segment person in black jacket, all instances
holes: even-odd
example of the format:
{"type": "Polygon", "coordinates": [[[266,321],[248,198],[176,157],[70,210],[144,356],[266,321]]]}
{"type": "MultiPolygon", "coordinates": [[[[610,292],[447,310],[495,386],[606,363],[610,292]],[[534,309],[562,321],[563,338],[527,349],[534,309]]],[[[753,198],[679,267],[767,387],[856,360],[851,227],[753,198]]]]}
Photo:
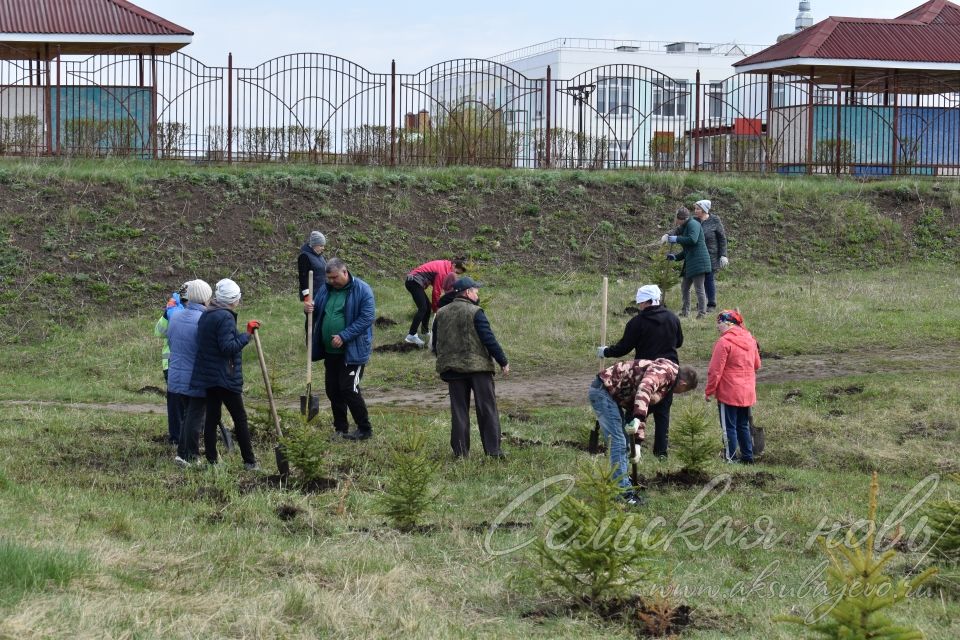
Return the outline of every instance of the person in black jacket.
{"type": "MultiPolygon", "coordinates": [[[[659,304],[662,294],[657,285],[644,285],[637,290],[636,301],[641,311],[626,324],[623,336],[615,345],[598,347],[597,354],[599,358],[611,357],[619,358],[627,354],[631,349],[635,350],[634,358],[645,360],[667,359],[679,365],[677,350],[683,345],[683,336],[679,317],[659,304]]],[[[652,407],[655,423],[655,432],[653,448],[654,455],[664,459],[667,455],[670,414],[673,397],[672,388],[659,402],[652,407]]]]}
{"type": "MultiPolygon", "coordinates": [[[[326,239],[323,233],[319,231],[312,231],[305,243],[301,248],[297,261],[299,293],[300,300],[304,301],[308,296],[312,299],[317,289],[325,283],[326,273],[326,261],[322,254],[325,249],[326,239]],[[309,291],[309,275],[312,270],[314,275],[313,280],[314,291],[309,291]]],[[[305,338],[307,331],[307,315],[304,311],[304,332],[305,338]]]]}
{"type": "Polygon", "coordinates": [[[242,395],[243,379],[241,351],[247,345],[254,330],[260,326],[259,320],[248,321],[246,334],[236,330],[237,318],[236,310],[240,303],[241,294],[239,286],[229,278],[216,283],[213,299],[197,321],[197,352],[191,379],[191,387],[206,390],[206,412],[204,432],[206,460],[212,464],[218,463],[216,444],[218,426],[220,422],[222,406],[226,406],[234,422],[236,435],[246,470],[257,470],[258,466],[252,446],[242,395]]]}

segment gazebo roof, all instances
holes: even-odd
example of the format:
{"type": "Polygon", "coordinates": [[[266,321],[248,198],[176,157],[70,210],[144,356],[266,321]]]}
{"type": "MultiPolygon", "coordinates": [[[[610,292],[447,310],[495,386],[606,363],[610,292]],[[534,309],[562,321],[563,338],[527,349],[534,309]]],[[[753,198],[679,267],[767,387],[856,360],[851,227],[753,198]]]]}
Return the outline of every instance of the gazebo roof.
{"type": "Polygon", "coordinates": [[[145,53],[170,54],[189,44],[194,33],[125,0],[0,0],[0,58],[15,59],[55,56],[58,44],[63,55],[120,52],[128,54],[145,53]]]}
{"type": "Polygon", "coordinates": [[[904,79],[921,74],[955,79],[960,71],[960,6],[946,0],[931,0],[894,19],[880,19],[845,17],[830,17],[734,64],[738,72],[771,72],[788,75],[813,75],[828,81],[840,75],[848,76],[853,72],[858,79],[887,76],[890,70],[902,71],[904,79]]]}

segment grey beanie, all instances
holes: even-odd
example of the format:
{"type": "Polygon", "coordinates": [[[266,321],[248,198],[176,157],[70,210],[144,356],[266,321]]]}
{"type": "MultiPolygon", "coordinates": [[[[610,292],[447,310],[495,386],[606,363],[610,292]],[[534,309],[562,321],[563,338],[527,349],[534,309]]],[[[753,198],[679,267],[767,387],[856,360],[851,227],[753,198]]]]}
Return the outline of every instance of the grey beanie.
{"type": "Polygon", "coordinates": [[[324,234],[318,231],[312,231],[309,236],[308,243],[310,247],[317,246],[325,246],[326,240],[324,234]]]}
{"type": "Polygon", "coordinates": [[[220,303],[228,305],[239,302],[241,298],[241,292],[239,286],[232,279],[223,279],[216,283],[215,294],[216,300],[220,303]]]}

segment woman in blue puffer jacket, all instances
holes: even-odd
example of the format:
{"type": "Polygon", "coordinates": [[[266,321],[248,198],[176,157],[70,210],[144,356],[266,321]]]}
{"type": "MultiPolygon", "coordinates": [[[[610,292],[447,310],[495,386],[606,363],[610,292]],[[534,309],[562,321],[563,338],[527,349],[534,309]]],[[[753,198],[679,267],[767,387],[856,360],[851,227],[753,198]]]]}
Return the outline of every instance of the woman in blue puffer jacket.
{"type": "Polygon", "coordinates": [[[206,394],[206,412],[204,432],[205,456],[211,464],[217,464],[216,435],[223,405],[227,408],[234,422],[236,439],[240,448],[245,468],[253,470],[258,468],[251,442],[247,418],[242,397],[243,384],[242,361],[242,350],[248,343],[253,330],[260,326],[257,320],[249,321],[246,334],[236,330],[237,317],[236,310],[240,303],[241,294],[239,286],[229,278],[217,282],[212,302],[199,318],[197,329],[197,356],[191,379],[191,386],[198,389],[204,389],[206,394]]]}
{"type": "Polygon", "coordinates": [[[180,466],[190,466],[199,454],[199,443],[206,406],[205,390],[191,386],[191,380],[197,354],[197,327],[199,319],[206,308],[212,294],[212,289],[208,283],[199,279],[186,282],[184,297],[185,309],[170,319],[167,336],[170,346],[168,389],[187,398],[178,441],[177,455],[173,461],[180,466]]]}

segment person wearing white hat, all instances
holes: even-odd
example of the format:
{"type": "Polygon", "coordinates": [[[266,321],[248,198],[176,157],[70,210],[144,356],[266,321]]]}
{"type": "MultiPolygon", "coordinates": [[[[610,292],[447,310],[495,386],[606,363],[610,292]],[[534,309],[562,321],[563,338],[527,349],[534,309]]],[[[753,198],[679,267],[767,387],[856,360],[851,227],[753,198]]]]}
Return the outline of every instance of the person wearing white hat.
{"type": "MultiPolygon", "coordinates": [[[[656,284],[648,284],[637,289],[636,300],[640,311],[626,325],[622,338],[615,345],[598,347],[596,355],[600,358],[610,357],[621,358],[634,349],[634,358],[640,360],[654,360],[662,358],[679,365],[677,349],[683,345],[683,335],[679,318],[659,303],[663,294],[656,284]]],[[[651,409],[655,419],[654,454],[661,458],[667,456],[670,413],[673,397],[672,391],[668,391],[651,409]]]]}
{"type": "Polygon", "coordinates": [[[709,199],[695,202],[693,215],[700,222],[711,263],[712,271],[705,274],[704,285],[707,302],[707,312],[713,312],[717,309],[715,276],[718,271],[726,267],[730,263],[727,254],[727,239],[723,224],[719,217],[711,213],[712,203],[709,199]]]}

